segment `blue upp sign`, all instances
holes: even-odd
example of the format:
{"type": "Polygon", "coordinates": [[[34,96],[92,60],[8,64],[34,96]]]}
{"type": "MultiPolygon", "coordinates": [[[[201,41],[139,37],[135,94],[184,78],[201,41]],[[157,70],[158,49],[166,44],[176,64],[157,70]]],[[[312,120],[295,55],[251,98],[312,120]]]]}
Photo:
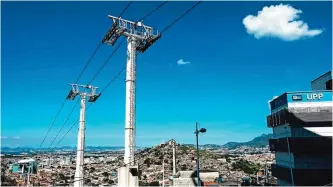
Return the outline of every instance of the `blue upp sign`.
{"type": "Polygon", "coordinates": [[[288,102],[313,102],[328,101],[332,101],[332,92],[302,92],[300,93],[288,93],[288,102]]]}

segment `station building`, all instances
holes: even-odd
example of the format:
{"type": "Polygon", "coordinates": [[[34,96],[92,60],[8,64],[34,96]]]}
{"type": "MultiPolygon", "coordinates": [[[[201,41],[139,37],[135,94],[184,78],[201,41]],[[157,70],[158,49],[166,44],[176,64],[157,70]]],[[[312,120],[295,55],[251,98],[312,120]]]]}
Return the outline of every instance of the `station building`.
{"type": "Polygon", "coordinates": [[[37,172],[37,162],[33,159],[30,158],[28,159],[19,160],[18,162],[11,165],[10,168],[13,173],[26,174],[36,174],[37,172]]]}
{"type": "Polygon", "coordinates": [[[322,186],[332,183],[332,107],[332,80],[331,73],[329,72],[311,82],[312,91],[296,92],[288,92],[270,101],[270,115],[267,116],[267,126],[273,130],[273,138],[269,140],[270,151],[275,152],[276,163],[272,165],[272,175],[278,178],[278,185],[283,186],[322,186]]]}

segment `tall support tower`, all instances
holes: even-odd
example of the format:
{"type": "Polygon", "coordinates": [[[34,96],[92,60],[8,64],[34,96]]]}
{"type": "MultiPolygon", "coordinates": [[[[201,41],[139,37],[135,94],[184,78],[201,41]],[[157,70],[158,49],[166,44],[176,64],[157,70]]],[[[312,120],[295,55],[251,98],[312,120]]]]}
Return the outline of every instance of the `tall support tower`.
{"type": "Polygon", "coordinates": [[[125,147],[124,162],[127,168],[120,169],[117,175],[121,175],[121,178],[118,177],[119,184],[122,186],[138,186],[137,183],[132,181],[138,179],[129,179],[132,177],[126,172],[130,171],[131,175],[135,177],[138,172],[138,167],[137,167],[134,159],[135,139],[135,96],[136,68],[136,60],[137,52],[143,53],[154,43],[162,36],[151,27],[146,26],[141,22],[134,22],[117,17],[109,15],[113,22],[112,27],[108,31],[102,41],[102,43],[111,45],[113,46],[115,44],[119,37],[123,36],[127,38],[127,54],[126,77],[126,98],[125,121],[125,147]]]}
{"type": "Polygon", "coordinates": [[[134,159],[135,137],[135,97],[136,65],[136,58],[137,52],[143,53],[154,43],[159,39],[161,35],[151,27],[146,26],[141,22],[134,22],[130,21],[117,17],[109,15],[113,22],[112,26],[106,34],[102,41],[104,44],[114,45],[120,36],[127,37],[127,55],[126,78],[126,100],[125,123],[125,150],[124,161],[126,165],[134,165],[134,159]]]}
{"type": "Polygon", "coordinates": [[[74,186],[77,187],[82,187],[84,184],[84,156],[85,134],[85,121],[86,103],[86,99],[88,96],[88,102],[94,102],[98,99],[101,94],[96,94],[97,87],[94,87],[90,85],[85,85],[71,84],[72,88],[69,93],[66,99],[70,100],[74,100],[77,95],[81,96],[80,97],[80,116],[79,123],[78,142],[77,149],[76,168],[74,180],[74,186]],[[84,88],[84,90],[80,92],[80,88],[84,88]]]}

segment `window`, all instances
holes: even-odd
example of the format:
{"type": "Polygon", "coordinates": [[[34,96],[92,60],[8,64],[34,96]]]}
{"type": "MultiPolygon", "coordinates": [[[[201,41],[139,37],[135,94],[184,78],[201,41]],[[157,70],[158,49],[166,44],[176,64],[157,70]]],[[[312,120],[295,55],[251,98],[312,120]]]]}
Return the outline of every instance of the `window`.
{"type": "Polygon", "coordinates": [[[326,84],[326,90],[332,90],[332,79],[331,79],[327,81],[326,84]]]}

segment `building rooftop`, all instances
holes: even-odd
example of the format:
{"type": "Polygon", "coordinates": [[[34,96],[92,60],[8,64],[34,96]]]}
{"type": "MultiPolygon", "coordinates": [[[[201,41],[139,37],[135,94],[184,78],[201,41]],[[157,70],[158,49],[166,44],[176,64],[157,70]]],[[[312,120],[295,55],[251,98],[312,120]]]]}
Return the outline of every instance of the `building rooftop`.
{"type": "Polygon", "coordinates": [[[24,163],[35,162],[35,160],[31,158],[29,158],[27,159],[19,160],[18,163],[24,163]]]}
{"type": "Polygon", "coordinates": [[[319,79],[332,73],[333,72],[329,71],[324,74],[311,81],[311,83],[319,79]]]}

